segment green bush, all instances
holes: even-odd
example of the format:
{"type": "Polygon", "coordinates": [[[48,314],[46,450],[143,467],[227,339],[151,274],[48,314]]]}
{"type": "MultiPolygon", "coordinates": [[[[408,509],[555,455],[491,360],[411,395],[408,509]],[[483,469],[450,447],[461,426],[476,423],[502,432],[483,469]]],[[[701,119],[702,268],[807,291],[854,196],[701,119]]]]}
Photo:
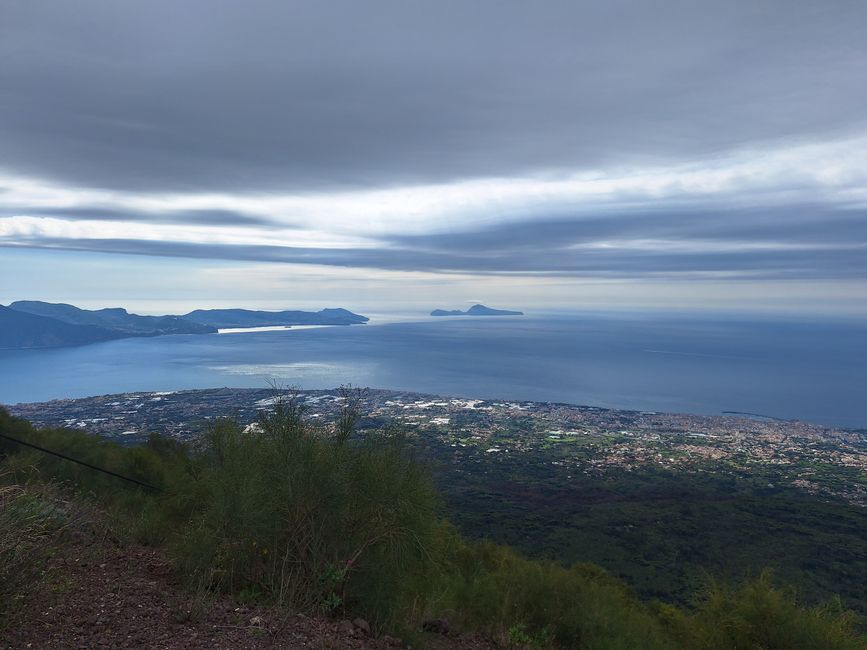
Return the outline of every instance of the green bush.
{"type": "Polygon", "coordinates": [[[792,590],[775,588],[769,572],[763,572],[760,576],[737,587],[711,584],[699,600],[694,614],[688,617],[678,616],[673,619],[673,629],[682,646],[687,648],[714,650],[735,649],[790,650],[855,650],[867,647],[863,638],[859,638],[854,627],[855,619],[836,602],[813,607],[800,606],[792,590]]]}
{"type": "Polygon", "coordinates": [[[624,584],[597,566],[586,564],[577,564],[569,568],[550,562],[529,561],[510,549],[490,543],[465,543],[455,536],[450,554],[451,562],[446,578],[451,617],[469,629],[483,629],[489,634],[523,645],[546,647],[552,644],[568,648],[609,649],[646,648],[670,648],[660,623],[643,604],[636,600],[624,584]]]}
{"type": "Polygon", "coordinates": [[[193,488],[197,493],[188,526],[170,545],[183,571],[198,581],[232,592],[244,591],[302,611],[344,609],[361,612],[375,621],[393,622],[404,605],[404,585],[429,565],[431,540],[437,524],[435,491],[423,469],[411,459],[400,436],[383,436],[358,441],[314,435],[302,422],[291,404],[278,403],[275,412],[262,419],[256,432],[245,433],[232,421],[219,421],[207,436],[207,448],[193,488]]]}
{"type": "Polygon", "coordinates": [[[116,534],[123,538],[155,544],[164,543],[182,522],[177,505],[189,500],[194,460],[183,445],[175,441],[152,435],[145,446],[125,447],[96,435],[77,430],[61,429],[35,429],[28,423],[11,417],[0,408],[0,432],[10,436],[154,486],[164,491],[160,498],[152,491],[76,463],[0,438],[0,458],[4,458],[4,482],[26,485],[48,482],[74,493],[77,497],[98,502],[108,517],[116,534]]]}

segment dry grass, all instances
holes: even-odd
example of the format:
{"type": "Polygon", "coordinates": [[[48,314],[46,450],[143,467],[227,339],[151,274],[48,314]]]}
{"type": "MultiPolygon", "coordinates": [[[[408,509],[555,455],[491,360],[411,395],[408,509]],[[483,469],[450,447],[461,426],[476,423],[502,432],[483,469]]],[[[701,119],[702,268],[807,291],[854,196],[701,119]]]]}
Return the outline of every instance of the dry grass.
{"type": "Polygon", "coordinates": [[[83,504],[67,500],[54,485],[39,482],[2,484],[10,476],[6,474],[0,477],[0,623],[14,612],[22,589],[28,588],[41,579],[44,562],[63,545],[64,536],[72,530],[81,531],[88,527],[92,517],[83,504]]]}

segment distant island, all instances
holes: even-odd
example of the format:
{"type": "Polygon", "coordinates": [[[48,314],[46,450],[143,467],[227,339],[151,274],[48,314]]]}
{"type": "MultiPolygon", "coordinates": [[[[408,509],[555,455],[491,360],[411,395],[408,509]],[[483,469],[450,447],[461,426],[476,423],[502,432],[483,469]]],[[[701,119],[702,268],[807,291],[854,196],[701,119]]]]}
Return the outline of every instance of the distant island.
{"type": "Polygon", "coordinates": [[[368,318],[341,308],[323,309],[318,312],[292,311],[258,311],[239,309],[196,310],[184,315],[144,316],[133,314],[122,308],[87,310],[68,304],[37,301],[18,301],[6,306],[0,306],[0,349],[27,349],[74,346],[122,338],[159,336],[170,334],[203,334],[216,333],[218,329],[306,325],[350,325],[367,323],[368,318]]]}
{"type": "Polygon", "coordinates": [[[436,309],[429,314],[432,316],[519,316],[524,314],[520,311],[503,310],[490,308],[481,304],[475,304],[466,311],[456,310],[448,310],[436,309]]]}

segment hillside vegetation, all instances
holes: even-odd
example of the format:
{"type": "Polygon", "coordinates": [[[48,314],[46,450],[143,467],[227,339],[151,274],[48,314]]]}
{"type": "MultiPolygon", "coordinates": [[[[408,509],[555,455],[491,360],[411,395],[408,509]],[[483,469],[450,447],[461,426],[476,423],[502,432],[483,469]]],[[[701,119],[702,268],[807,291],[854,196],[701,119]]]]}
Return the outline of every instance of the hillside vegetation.
{"type": "Polygon", "coordinates": [[[72,503],[104,510],[113,533],[122,539],[164,548],[192,593],[223,594],[312,614],[367,618],[378,633],[395,633],[424,642],[420,632],[425,621],[448,619],[452,629],[480,632],[511,647],[624,648],[866,648],[867,644],[856,628],[857,619],[834,603],[806,608],[765,573],[741,585],[707,584],[688,609],[639,600],[628,586],[593,564],[564,565],[526,559],[513,550],[487,542],[468,542],[444,519],[442,506],[430,477],[406,445],[399,431],[386,430],[358,437],[351,399],[334,427],[312,427],[296,404],[284,399],[251,430],[243,431],[233,420],[218,421],[195,447],[153,435],[145,446],[127,448],[82,432],[54,429],[38,430],[0,410],[0,432],[68,455],[158,487],[154,491],[0,439],[0,476],[5,485],[0,500],[0,615],[12,622],[17,593],[29,587],[46,540],[62,534],[63,522],[76,515],[75,507],[58,508],[56,494],[74,494],[72,503]]]}
{"type": "MultiPolygon", "coordinates": [[[[428,461],[452,521],[467,538],[488,538],[510,545],[533,559],[550,559],[567,564],[578,561],[593,561],[624,579],[644,600],[656,599],[688,607],[709,575],[734,580],[771,568],[776,579],[794,587],[805,601],[820,602],[837,597],[863,617],[867,612],[867,508],[827,494],[812,494],[791,485],[791,465],[745,463],[742,471],[714,461],[695,466],[693,471],[673,470],[649,463],[631,469],[603,474],[583,473],[572,463],[554,464],[562,458],[556,449],[504,454],[468,453],[466,447],[458,463],[448,440],[438,441],[432,435],[413,438],[428,461]]],[[[850,466],[811,463],[811,467],[844,488],[862,484],[867,476],[850,466]]]]}

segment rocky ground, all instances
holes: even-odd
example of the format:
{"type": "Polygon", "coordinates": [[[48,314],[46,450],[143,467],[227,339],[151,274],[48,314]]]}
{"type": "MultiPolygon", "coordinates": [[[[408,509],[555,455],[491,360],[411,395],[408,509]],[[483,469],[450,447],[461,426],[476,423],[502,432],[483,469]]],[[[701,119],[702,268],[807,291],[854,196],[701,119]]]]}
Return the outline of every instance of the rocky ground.
{"type": "MultiPolygon", "coordinates": [[[[314,648],[321,649],[354,648],[384,649],[406,647],[406,643],[394,637],[371,635],[365,621],[334,621],[287,614],[276,609],[250,606],[226,600],[196,597],[181,589],[167,560],[156,549],[133,546],[119,546],[94,534],[79,534],[61,547],[42,569],[42,576],[15,596],[11,615],[0,630],[0,648],[73,649],[107,648],[190,649],[314,648]]],[[[436,648],[496,648],[493,643],[476,637],[436,634],[424,646],[436,648]]]]}

